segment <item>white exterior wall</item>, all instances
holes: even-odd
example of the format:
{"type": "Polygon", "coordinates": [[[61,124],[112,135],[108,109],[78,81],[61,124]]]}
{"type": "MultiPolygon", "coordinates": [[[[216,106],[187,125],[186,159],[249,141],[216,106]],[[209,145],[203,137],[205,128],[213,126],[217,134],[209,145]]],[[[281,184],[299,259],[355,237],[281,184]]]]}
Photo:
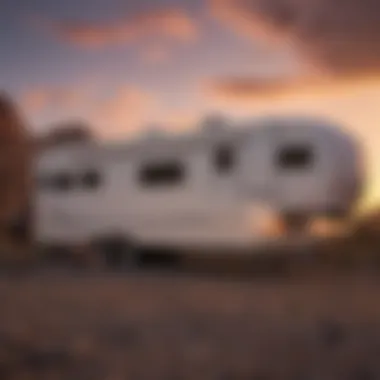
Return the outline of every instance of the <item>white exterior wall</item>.
{"type": "Polygon", "coordinates": [[[41,173],[54,172],[64,169],[73,173],[80,172],[82,168],[97,168],[103,179],[99,189],[90,191],[78,190],[62,193],[37,190],[35,211],[37,241],[45,242],[82,243],[94,238],[111,234],[124,235],[144,244],[185,247],[210,246],[243,246],[252,245],[266,238],[259,227],[263,219],[253,207],[257,202],[272,206],[279,213],[285,210],[300,210],[304,212],[323,212],[328,206],[349,207],[354,199],[352,195],[345,196],[343,183],[358,182],[355,166],[357,159],[355,150],[348,140],[335,131],[323,126],[308,125],[304,119],[285,128],[251,125],[208,140],[196,134],[179,140],[143,141],[115,148],[103,147],[68,147],[45,153],[37,162],[37,171],[41,173]],[[135,179],[142,162],[159,160],[166,158],[180,159],[187,167],[184,182],[174,187],[143,189],[135,179]],[[295,175],[279,175],[273,164],[275,151],[284,143],[306,142],[312,144],[319,153],[320,158],[312,172],[295,175]],[[235,144],[237,152],[237,166],[228,174],[220,176],[212,166],[212,147],[220,140],[235,144]]]}

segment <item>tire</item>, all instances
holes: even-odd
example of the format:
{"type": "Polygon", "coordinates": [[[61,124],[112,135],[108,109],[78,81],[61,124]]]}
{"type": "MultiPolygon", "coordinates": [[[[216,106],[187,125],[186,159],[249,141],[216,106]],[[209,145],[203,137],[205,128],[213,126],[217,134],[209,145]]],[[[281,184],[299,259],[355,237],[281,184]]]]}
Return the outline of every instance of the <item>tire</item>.
{"type": "Polygon", "coordinates": [[[113,270],[122,269],[133,268],[137,266],[138,262],[138,253],[135,244],[132,243],[131,240],[123,237],[115,236],[110,236],[99,239],[96,239],[92,244],[93,250],[96,252],[94,253],[99,255],[105,267],[113,270]]]}
{"type": "Polygon", "coordinates": [[[40,253],[42,260],[46,265],[51,266],[67,266],[70,262],[71,255],[70,248],[63,245],[48,245],[37,248],[40,253]]]}

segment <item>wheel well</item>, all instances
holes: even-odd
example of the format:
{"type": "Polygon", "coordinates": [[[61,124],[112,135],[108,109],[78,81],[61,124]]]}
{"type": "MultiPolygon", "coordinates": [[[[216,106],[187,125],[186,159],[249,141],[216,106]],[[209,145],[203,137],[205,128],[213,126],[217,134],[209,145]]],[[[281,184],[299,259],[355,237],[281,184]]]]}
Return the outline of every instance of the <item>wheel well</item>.
{"type": "Polygon", "coordinates": [[[98,236],[92,240],[90,245],[98,255],[102,256],[105,261],[106,265],[110,267],[119,267],[132,264],[136,259],[136,245],[130,236],[118,234],[106,234],[108,235],[98,236]]]}

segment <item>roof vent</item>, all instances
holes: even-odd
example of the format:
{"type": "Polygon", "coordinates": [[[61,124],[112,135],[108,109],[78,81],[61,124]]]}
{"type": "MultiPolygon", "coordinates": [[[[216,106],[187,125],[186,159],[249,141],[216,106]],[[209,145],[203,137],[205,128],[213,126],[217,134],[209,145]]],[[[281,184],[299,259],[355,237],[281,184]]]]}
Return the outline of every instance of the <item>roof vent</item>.
{"type": "Polygon", "coordinates": [[[145,130],[143,134],[143,138],[146,139],[151,140],[155,140],[162,139],[165,135],[163,128],[157,125],[149,125],[149,126],[145,128],[145,130]]]}

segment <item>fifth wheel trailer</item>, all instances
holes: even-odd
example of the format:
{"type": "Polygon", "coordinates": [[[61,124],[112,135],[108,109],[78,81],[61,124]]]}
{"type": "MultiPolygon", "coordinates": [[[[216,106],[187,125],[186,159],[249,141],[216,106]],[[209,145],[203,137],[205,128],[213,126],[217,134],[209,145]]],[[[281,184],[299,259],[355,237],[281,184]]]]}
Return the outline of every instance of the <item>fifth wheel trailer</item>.
{"type": "Polygon", "coordinates": [[[36,161],[35,216],[35,236],[37,243],[50,246],[74,246],[104,242],[117,242],[126,246],[173,248],[177,250],[252,248],[259,244],[278,238],[277,225],[285,225],[288,231],[303,224],[305,230],[307,221],[322,217],[343,219],[349,216],[358,201],[364,180],[361,153],[356,141],[337,125],[323,119],[302,117],[266,117],[242,123],[229,124],[218,118],[207,119],[196,131],[180,134],[147,133],[131,141],[114,143],[94,142],[64,145],[42,152],[36,161]]]}

